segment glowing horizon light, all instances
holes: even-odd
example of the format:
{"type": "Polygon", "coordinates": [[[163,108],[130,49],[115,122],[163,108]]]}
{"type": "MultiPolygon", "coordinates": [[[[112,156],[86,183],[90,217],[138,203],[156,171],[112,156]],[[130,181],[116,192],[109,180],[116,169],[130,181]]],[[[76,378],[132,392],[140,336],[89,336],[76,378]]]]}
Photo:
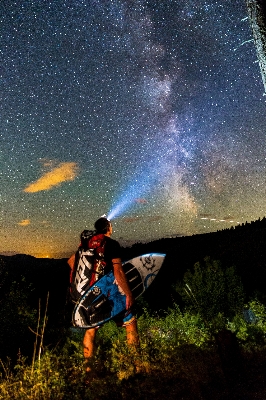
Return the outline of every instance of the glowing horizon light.
{"type": "Polygon", "coordinates": [[[31,255],[36,258],[44,258],[42,259],[47,258],[52,258],[50,254],[44,253],[32,253],[30,254],[29,252],[29,255],[31,255]]]}

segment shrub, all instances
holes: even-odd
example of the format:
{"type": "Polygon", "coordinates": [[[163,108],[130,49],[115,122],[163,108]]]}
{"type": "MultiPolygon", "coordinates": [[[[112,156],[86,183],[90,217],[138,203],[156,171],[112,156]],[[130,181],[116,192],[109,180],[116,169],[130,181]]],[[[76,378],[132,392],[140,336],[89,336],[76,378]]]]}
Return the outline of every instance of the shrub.
{"type": "Polygon", "coordinates": [[[260,302],[256,299],[252,299],[245,307],[245,309],[252,313],[253,317],[249,323],[241,314],[236,316],[228,325],[229,329],[236,333],[237,337],[244,348],[249,351],[260,350],[265,349],[266,345],[266,309],[265,305],[260,302]]]}
{"type": "Polygon", "coordinates": [[[192,273],[189,269],[185,274],[182,283],[178,283],[175,288],[181,296],[186,306],[192,313],[200,315],[203,321],[215,330],[222,328],[226,323],[226,321],[232,319],[234,316],[242,311],[244,304],[244,293],[243,286],[240,279],[237,275],[234,267],[222,268],[220,261],[212,260],[207,256],[202,264],[199,262],[194,265],[194,270],[192,273]]]}
{"type": "Polygon", "coordinates": [[[8,356],[15,360],[20,349],[23,353],[27,353],[31,352],[33,347],[32,343],[33,336],[28,327],[31,326],[36,326],[37,314],[36,310],[31,308],[28,300],[32,290],[32,286],[26,282],[25,278],[23,276],[20,281],[11,281],[9,289],[5,294],[5,298],[0,303],[1,326],[0,335],[0,357],[3,358],[8,356]]]}

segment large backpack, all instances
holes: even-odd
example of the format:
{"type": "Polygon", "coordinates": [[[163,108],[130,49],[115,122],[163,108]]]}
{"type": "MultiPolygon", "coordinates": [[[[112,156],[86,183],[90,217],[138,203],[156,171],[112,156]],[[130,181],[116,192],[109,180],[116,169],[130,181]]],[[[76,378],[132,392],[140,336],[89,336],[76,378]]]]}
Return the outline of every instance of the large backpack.
{"type": "Polygon", "coordinates": [[[104,251],[106,239],[104,234],[97,234],[93,231],[82,231],[81,238],[81,243],[75,255],[75,261],[73,270],[70,276],[70,289],[71,297],[74,302],[78,302],[80,298],[88,289],[91,286],[100,278],[104,275],[104,270],[106,263],[104,260],[104,251]]]}

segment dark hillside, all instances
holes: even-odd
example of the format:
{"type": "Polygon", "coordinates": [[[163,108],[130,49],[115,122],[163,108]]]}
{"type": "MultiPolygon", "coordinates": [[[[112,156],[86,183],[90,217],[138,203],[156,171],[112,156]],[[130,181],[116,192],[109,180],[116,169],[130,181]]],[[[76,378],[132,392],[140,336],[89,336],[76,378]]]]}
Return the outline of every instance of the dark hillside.
{"type": "Polygon", "coordinates": [[[14,256],[0,256],[4,263],[5,267],[8,272],[8,277],[7,281],[10,283],[14,280],[25,278],[26,282],[31,283],[33,287],[31,298],[32,306],[38,306],[38,298],[45,299],[49,291],[50,301],[55,305],[50,309],[55,312],[57,308],[61,307],[65,304],[66,296],[66,290],[69,278],[69,268],[65,259],[58,260],[54,259],[46,259],[36,258],[26,255],[16,255],[14,256]],[[36,300],[37,298],[37,302],[35,305],[36,300]]]}
{"type": "Polygon", "coordinates": [[[203,260],[207,255],[214,259],[221,260],[224,267],[229,266],[235,266],[238,273],[241,277],[247,296],[257,294],[262,301],[266,301],[266,221],[265,217],[262,221],[258,221],[222,231],[194,236],[163,239],[146,244],[135,244],[129,249],[125,249],[124,258],[129,258],[150,252],[159,252],[166,253],[166,257],[165,262],[157,278],[147,292],[145,297],[150,304],[155,308],[164,308],[171,304],[172,300],[179,301],[171,291],[171,284],[177,280],[181,280],[184,274],[188,269],[192,269],[195,263],[203,260]]]}
{"type": "Polygon", "coordinates": [[[70,324],[69,312],[66,307],[66,302],[68,282],[68,267],[66,260],[38,259],[25,255],[16,255],[14,256],[0,256],[0,308],[1,320],[0,343],[0,358],[8,356],[15,360],[19,348],[22,354],[32,354],[35,337],[29,328],[36,332],[39,304],[39,298],[41,302],[41,315],[43,318],[48,291],[49,292],[48,313],[48,323],[45,337],[46,345],[52,342],[54,343],[60,341],[63,332],[66,326],[70,324]]]}
{"type": "MultiPolygon", "coordinates": [[[[157,300],[163,297],[166,292],[169,298],[170,285],[177,280],[181,280],[187,269],[192,269],[195,263],[202,260],[207,256],[221,260],[224,266],[230,266],[235,265],[238,273],[241,277],[247,294],[251,295],[257,292],[262,300],[266,298],[265,284],[266,280],[266,219],[264,219],[247,224],[218,232],[192,236],[162,239],[145,244],[137,243],[129,248],[123,248],[123,259],[126,260],[138,255],[150,252],[157,252],[166,253],[166,259],[157,279],[147,293],[147,298],[151,298],[156,293],[157,300]]],[[[5,285],[2,280],[1,293],[5,291],[4,287],[7,287],[7,282],[25,277],[27,283],[32,283],[34,290],[31,296],[32,306],[40,298],[45,299],[49,290],[50,296],[51,310],[54,314],[65,304],[68,280],[69,269],[65,259],[58,260],[54,259],[37,259],[33,257],[24,255],[0,256],[8,271],[8,278],[5,285]]]]}

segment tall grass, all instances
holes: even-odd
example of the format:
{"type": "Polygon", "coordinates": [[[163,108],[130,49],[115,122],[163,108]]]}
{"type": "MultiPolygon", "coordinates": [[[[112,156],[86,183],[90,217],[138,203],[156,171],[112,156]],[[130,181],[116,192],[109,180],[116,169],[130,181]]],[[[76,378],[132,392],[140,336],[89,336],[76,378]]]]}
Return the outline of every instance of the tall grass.
{"type": "MultiPolygon", "coordinates": [[[[124,330],[118,327],[112,322],[107,323],[97,333],[97,350],[94,357],[95,377],[88,385],[85,380],[85,372],[82,350],[83,330],[70,329],[63,345],[53,350],[45,349],[40,357],[32,362],[19,355],[16,367],[12,369],[8,359],[0,362],[0,399],[28,400],[109,399],[189,399],[227,399],[231,389],[228,385],[210,327],[205,324],[199,315],[180,311],[178,307],[173,307],[162,317],[151,315],[145,310],[138,320],[141,345],[138,351],[127,347],[124,330]]],[[[240,314],[228,327],[238,335],[243,358],[249,362],[249,367],[258,373],[258,365],[262,367],[266,365],[265,346],[266,321],[263,315],[264,306],[253,301],[254,312],[261,313],[256,322],[250,326],[240,314]],[[259,354],[258,345],[254,346],[254,328],[260,335],[259,354]],[[256,362],[254,357],[255,353],[260,355],[256,362]]],[[[233,392],[244,394],[243,390],[250,390],[243,384],[234,388],[233,392]]],[[[251,370],[248,378],[256,380],[251,370]]]]}

